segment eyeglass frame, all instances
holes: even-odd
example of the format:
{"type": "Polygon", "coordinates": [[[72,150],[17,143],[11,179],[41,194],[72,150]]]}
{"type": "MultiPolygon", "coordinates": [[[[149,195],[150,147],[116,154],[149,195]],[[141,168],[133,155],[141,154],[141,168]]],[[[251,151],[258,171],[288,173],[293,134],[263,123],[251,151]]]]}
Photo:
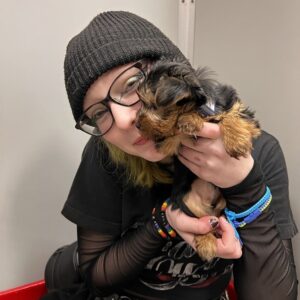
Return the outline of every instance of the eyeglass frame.
{"type": "Polygon", "coordinates": [[[79,118],[75,125],[75,128],[80,130],[90,135],[100,137],[105,135],[112,127],[115,121],[114,116],[109,105],[108,105],[110,101],[119,105],[127,107],[131,107],[141,101],[137,92],[138,100],[132,104],[128,105],[127,104],[118,102],[117,100],[111,97],[110,93],[113,86],[118,79],[125,73],[132,68],[136,67],[137,68],[141,71],[143,75],[145,80],[146,76],[145,67],[147,67],[147,60],[143,59],[136,62],[135,63],[124,70],[115,78],[111,84],[107,94],[105,98],[91,105],[83,111],[83,112],[79,118]],[[80,123],[86,115],[86,112],[92,107],[100,103],[106,106],[112,117],[112,123],[111,125],[104,133],[100,134],[95,134],[85,131],[80,125],[80,123]]]}

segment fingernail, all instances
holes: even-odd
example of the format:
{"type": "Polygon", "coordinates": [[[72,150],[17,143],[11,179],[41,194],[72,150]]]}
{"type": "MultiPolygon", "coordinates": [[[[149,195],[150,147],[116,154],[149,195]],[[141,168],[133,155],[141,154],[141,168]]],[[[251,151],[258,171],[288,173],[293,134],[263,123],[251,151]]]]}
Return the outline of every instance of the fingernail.
{"type": "Polygon", "coordinates": [[[213,229],[214,229],[218,226],[219,222],[218,219],[214,218],[211,218],[209,221],[210,224],[213,229]]]}

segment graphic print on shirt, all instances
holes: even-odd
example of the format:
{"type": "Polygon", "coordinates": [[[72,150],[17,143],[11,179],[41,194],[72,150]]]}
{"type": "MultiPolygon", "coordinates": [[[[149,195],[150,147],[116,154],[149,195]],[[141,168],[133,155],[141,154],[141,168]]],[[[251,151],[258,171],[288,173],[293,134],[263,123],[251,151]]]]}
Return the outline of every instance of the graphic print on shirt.
{"type": "Polygon", "coordinates": [[[148,287],[157,290],[169,290],[179,286],[189,286],[195,288],[201,288],[212,283],[213,282],[222,275],[232,271],[233,265],[232,261],[216,258],[209,262],[201,260],[197,253],[193,249],[191,246],[184,241],[180,240],[179,242],[168,241],[166,245],[161,249],[160,255],[150,260],[146,266],[140,279],[141,282],[148,287]]]}

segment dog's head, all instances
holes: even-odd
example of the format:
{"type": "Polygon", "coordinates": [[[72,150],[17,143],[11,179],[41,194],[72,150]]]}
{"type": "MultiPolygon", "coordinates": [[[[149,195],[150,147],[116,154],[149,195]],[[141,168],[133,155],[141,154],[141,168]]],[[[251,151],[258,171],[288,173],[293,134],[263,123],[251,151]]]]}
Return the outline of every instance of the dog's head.
{"type": "Polygon", "coordinates": [[[196,111],[202,117],[213,116],[219,113],[230,109],[235,102],[239,100],[236,91],[232,87],[221,84],[212,78],[212,72],[206,68],[193,69],[186,61],[170,61],[161,59],[151,65],[144,81],[138,89],[138,93],[143,105],[137,116],[136,125],[143,135],[156,143],[157,148],[160,148],[163,142],[168,138],[175,136],[179,133],[178,128],[178,121],[180,117],[196,111]]]}
{"type": "Polygon", "coordinates": [[[151,68],[144,81],[139,88],[138,93],[143,104],[136,121],[136,125],[143,135],[153,140],[158,144],[168,137],[176,135],[177,129],[177,121],[179,116],[193,111],[208,100],[198,78],[197,72],[191,66],[185,62],[169,61],[160,60],[152,65],[151,68]]]}

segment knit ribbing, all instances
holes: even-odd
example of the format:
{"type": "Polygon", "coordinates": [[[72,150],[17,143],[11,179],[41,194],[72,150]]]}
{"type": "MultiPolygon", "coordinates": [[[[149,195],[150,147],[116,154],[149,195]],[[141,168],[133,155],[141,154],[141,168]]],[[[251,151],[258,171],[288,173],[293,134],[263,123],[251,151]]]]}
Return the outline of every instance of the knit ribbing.
{"type": "Polygon", "coordinates": [[[84,29],[68,43],[64,66],[65,76],[65,83],[68,96],[75,120],[77,121],[83,111],[82,107],[85,94],[92,83],[101,75],[107,71],[117,66],[136,61],[143,58],[157,59],[161,57],[171,58],[178,57],[183,57],[182,53],[178,49],[159,29],[145,19],[131,13],[122,11],[111,11],[102,13],[95,17],[85,29],[84,29]]]}

